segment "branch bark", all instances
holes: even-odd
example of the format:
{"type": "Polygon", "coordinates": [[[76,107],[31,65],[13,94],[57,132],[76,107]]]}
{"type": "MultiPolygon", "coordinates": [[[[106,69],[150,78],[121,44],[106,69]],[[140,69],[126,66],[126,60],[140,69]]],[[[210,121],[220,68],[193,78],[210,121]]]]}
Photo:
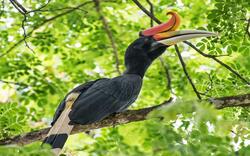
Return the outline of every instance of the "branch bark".
{"type": "MultiPolygon", "coordinates": [[[[71,134],[74,134],[89,131],[94,129],[98,129],[100,128],[113,126],[134,122],[146,120],[147,115],[154,110],[158,108],[172,103],[172,99],[169,99],[161,104],[147,108],[145,108],[137,110],[128,110],[124,112],[113,115],[112,115],[101,121],[92,124],[86,125],[76,125],[71,134]]],[[[220,109],[227,107],[249,107],[250,105],[250,94],[246,94],[242,95],[232,96],[217,98],[212,98],[202,101],[207,101],[216,106],[215,107],[215,108],[220,109]]],[[[9,138],[4,139],[0,141],[0,145],[5,145],[14,144],[23,145],[31,143],[36,141],[40,141],[44,139],[46,136],[50,128],[45,128],[40,130],[34,131],[9,138]]]]}

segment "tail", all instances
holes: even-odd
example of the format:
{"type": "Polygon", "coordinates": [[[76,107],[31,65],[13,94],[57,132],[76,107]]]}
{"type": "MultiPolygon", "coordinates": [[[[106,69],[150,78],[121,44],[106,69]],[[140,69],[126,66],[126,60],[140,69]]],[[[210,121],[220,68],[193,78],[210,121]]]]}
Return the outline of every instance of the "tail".
{"type": "Polygon", "coordinates": [[[70,120],[69,116],[68,116],[71,110],[73,104],[80,94],[80,92],[76,92],[68,95],[65,101],[66,102],[65,107],[63,111],[57,120],[51,128],[49,132],[43,142],[43,144],[49,144],[52,146],[52,150],[55,155],[59,155],[63,147],[67,140],[67,139],[71,132],[74,126],[72,125],[70,125],[70,120]]]}

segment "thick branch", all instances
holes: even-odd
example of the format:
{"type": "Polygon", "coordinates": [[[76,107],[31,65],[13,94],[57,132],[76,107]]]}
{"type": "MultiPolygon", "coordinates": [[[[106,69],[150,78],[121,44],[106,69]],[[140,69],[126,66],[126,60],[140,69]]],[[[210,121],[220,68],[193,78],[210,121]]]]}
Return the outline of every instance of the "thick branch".
{"type": "MultiPolygon", "coordinates": [[[[145,108],[137,110],[130,110],[114,115],[112,115],[105,119],[99,122],[87,125],[76,125],[73,130],[72,134],[74,134],[100,128],[113,126],[133,122],[146,120],[146,116],[151,112],[156,109],[162,106],[169,104],[171,104],[172,100],[173,99],[169,99],[169,100],[159,105],[153,106],[154,107],[145,108]]],[[[227,97],[215,98],[211,98],[203,101],[208,101],[215,105],[216,108],[219,109],[227,107],[239,107],[237,106],[245,107],[249,107],[250,105],[250,94],[244,94],[246,95],[231,96],[227,97]]],[[[0,140],[0,145],[5,145],[14,144],[23,145],[31,143],[36,141],[40,141],[44,139],[46,136],[50,128],[47,128],[36,131],[33,131],[28,133],[16,136],[11,138],[7,138],[2,140],[0,140]]]]}
{"type": "Polygon", "coordinates": [[[100,6],[100,4],[99,0],[92,0],[94,1],[96,10],[99,15],[102,22],[105,30],[111,43],[112,49],[113,49],[113,53],[115,58],[116,64],[116,69],[118,74],[121,75],[121,73],[119,67],[120,64],[118,56],[118,52],[114,37],[113,38],[112,30],[111,32],[109,24],[108,22],[105,17],[106,16],[103,16],[100,6]]]}
{"type": "Polygon", "coordinates": [[[245,107],[249,107],[250,105],[250,94],[247,94],[243,95],[239,95],[227,97],[215,98],[210,98],[209,101],[214,104],[217,109],[220,109],[228,107],[239,107],[237,106],[245,107]]]}
{"type": "MultiPolygon", "coordinates": [[[[162,104],[138,110],[130,110],[110,116],[103,120],[99,122],[87,125],[76,125],[73,130],[71,134],[74,134],[100,128],[118,125],[138,121],[145,120],[148,113],[149,113],[153,110],[161,106],[168,104],[172,101],[171,97],[169,100],[162,103],[162,104]]],[[[43,140],[46,136],[50,128],[46,128],[36,131],[34,131],[21,135],[16,136],[11,138],[7,138],[2,140],[0,140],[0,145],[4,145],[13,144],[23,145],[31,143],[35,141],[39,141],[43,140]]]]}

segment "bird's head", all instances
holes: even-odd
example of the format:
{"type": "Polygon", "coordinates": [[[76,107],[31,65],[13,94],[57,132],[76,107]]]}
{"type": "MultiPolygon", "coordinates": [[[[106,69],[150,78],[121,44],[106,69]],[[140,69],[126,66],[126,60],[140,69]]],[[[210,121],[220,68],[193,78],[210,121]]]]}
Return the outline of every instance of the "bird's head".
{"type": "Polygon", "coordinates": [[[215,36],[218,34],[202,30],[185,30],[177,31],[180,24],[180,16],[175,11],[171,11],[166,14],[171,16],[169,21],[145,30],[140,32],[140,37],[132,43],[129,46],[126,51],[125,58],[125,63],[127,70],[125,73],[140,74],[143,78],[143,76],[146,71],[148,67],[152,62],[155,59],[159,56],[170,46],[186,40],[201,37],[206,37],[215,36]]]}

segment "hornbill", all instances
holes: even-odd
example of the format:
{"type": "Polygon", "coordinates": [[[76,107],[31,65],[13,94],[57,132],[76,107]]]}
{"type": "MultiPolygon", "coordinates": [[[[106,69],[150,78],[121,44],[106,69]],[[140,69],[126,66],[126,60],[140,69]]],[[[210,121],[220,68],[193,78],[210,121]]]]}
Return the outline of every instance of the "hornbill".
{"type": "Polygon", "coordinates": [[[121,112],[127,109],[137,98],[140,92],[142,85],[144,74],[153,61],[158,57],[170,46],[182,41],[198,37],[207,37],[217,35],[211,32],[198,30],[190,30],[176,31],[180,24],[180,17],[175,11],[171,11],[166,14],[171,15],[171,19],[167,22],[140,32],[140,37],[128,46],[125,55],[125,61],[126,71],[120,76],[112,78],[103,78],[83,84],[75,88],[67,94],[56,110],[52,123],[52,127],[43,143],[50,144],[54,153],[58,155],[63,147],[69,135],[75,124],[88,124],[99,121],[108,116],[114,113],[121,112]]]}

